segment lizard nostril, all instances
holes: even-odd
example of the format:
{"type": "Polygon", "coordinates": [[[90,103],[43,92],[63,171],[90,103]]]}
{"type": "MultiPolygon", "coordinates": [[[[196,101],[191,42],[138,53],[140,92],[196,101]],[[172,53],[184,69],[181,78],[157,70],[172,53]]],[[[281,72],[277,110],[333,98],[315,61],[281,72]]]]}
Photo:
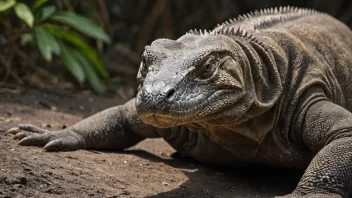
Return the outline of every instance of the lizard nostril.
{"type": "Polygon", "coordinates": [[[167,102],[171,102],[174,98],[176,91],[174,88],[170,87],[169,87],[163,92],[164,98],[167,102]]]}

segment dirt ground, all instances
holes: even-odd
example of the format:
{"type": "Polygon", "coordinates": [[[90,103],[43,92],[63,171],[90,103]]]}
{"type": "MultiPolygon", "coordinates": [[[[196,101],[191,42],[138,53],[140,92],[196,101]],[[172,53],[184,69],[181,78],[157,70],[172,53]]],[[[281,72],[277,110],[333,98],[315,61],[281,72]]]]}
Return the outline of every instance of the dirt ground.
{"type": "Polygon", "coordinates": [[[36,147],[21,147],[9,136],[4,135],[6,130],[21,123],[30,123],[53,130],[68,126],[102,109],[124,103],[122,99],[114,97],[98,97],[83,93],[77,94],[62,91],[25,89],[21,90],[0,88],[0,197],[8,198],[33,197],[151,197],[155,198],[170,197],[271,197],[292,192],[302,173],[302,170],[289,170],[259,166],[255,166],[239,168],[205,165],[191,159],[170,157],[174,150],[161,139],[152,139],[146,140],[124,152],[83,150],[68,152],[47,153],[36,147]]]}

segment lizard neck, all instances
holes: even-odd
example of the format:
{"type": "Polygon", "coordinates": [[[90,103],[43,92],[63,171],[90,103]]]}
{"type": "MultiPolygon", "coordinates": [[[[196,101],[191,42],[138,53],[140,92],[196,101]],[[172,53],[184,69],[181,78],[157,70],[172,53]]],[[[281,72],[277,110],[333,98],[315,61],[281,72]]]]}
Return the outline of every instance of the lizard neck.
{"type": "Polygon", "coordinates": [[[231,126],[240,125],[246,122],[250,122],[254,119],[261,119],[261,117],[269,115],[274,116],[271,122],[274,122],[276,113],[267,114],[268,110],[276,111],[274,107],[278,102],[283,90],[283,80],[284,72],[282,68],[286,68],[286,65],[278,65],[281,64],[286,64],[286,58],[279,52],[277,52],[270,48],[266,47],[265,43],[261,43],[256,41],[235,37],[234,41],[242,50],[239,54],[244,75],[245,89],[246,94],[242,99],[228,108],[214,119],[206,121],[208,124],[226,126],[231,126]],[[245,109],[240,115],[238,109],[245,109]]]}

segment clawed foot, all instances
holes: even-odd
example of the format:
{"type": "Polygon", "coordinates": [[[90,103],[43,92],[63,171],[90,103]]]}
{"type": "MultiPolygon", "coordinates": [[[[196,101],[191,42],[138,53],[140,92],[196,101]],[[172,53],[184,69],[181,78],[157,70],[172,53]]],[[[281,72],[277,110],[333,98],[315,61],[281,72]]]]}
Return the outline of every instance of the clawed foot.
{"type": "Polygon", "coordinates": [[[4,134],[9,135],[9,134],[14,135],[14,139],[19,140],[19,144],[23,146],[44,146],[44,151],[65,151],[81,149],[86,147],[86,145],[83,137],[77,133],[73,131],[67,129],[60,131],[54,132],[44,129],[28,124],[22,124],[17,127],[11,128],[4,134]]]}

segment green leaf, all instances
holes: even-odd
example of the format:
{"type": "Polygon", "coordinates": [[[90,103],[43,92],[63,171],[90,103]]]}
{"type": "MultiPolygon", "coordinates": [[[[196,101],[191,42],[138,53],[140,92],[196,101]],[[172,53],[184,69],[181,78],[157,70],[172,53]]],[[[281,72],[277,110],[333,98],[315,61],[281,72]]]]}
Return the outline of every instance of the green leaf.
{"type": "Polygon", "coordinates": [[[34,37],[32,33],[25,33],[21,35],[21,39],[20,44],[23,46],[34,43],[34,37]]]}
{"type": "Polygon", "coordinates": [[[16,4],[16,0],[1,0],[0,3],[0,12],[6,11],[6,10],[10,8],[16,4]]]}
{"type": "Polygon", "coordinates": [[[52,53],[54,53],[57,55],[61,54],[60,53],[60,47],[56,38],[49,32],[44,28],[40,26],[36,26],[34,29],[34,32],[37,44],[40,51],[45,60],[48,62],[52,61],[52,53]]]}
{"type": "Polygon", "coordinates": [[[34,19],[34,17],[31,11],[26,4],[22,3],[17,3],[14,8],[15,10],[16,15],[21,19],[26,22],[29,27],[33,27],[34,19]]]}
{"type": "Polygon", "coordinates": [[[72,49],[61,42],[59,42],[60,48],[61,50],[60,57],[66,67],[70,72],[82,86],[83,82],[84,83],[86,77],[82,66],[78,58],[74,53],[73,49],[72,49]]]}
{"type": "Polygon", "coordinates": [[[99,56],[95,50],[78,34],[76,33],[51,24],[46,23],[41,25],[44,27],[54,35],[58,38],[62,39],[76,46],[86,58],[90,61],[101,76],[107,79],[108,79],[108,73],[99,57],[99,56]]]}
{"type": "Polygon", "coordinates": [[[76,14],[72,12],[61,12],[53,15],[51,18],[52,19],[67,25],[75,29],[80,32],[89,36],[96,39],[101,40],[107,43],[110,43],[110,37],[97,25],[89,19],[80,15],[76,14]]]}
{"type": "Polygon", "coordinates": [[[39,22],[43,21],[45,20],[52,16],[55,12],[56,11],[56,7],[54,6],[47,6],[40,8],[36,13],[36,17],[35,17],[38,23],[39,22]]]}
{"type": "Polygon", "coordinates": [[[36,0],[36,1],[33,6],[33,9],[36,9],[40,7],[48,1],[49,0],[36,0]]]}
{"type": "Polygon", "coordinates": [[[96,73],[94,69],[94,67],[89,61],[81,52],[77,50],[73,50],[73,53],[75,57],[79,60],[84,70],[87,77],[87,79],[91,86],[97,93],[102,94],[106,92],[106,87],[99,78],[96,73]]]}

